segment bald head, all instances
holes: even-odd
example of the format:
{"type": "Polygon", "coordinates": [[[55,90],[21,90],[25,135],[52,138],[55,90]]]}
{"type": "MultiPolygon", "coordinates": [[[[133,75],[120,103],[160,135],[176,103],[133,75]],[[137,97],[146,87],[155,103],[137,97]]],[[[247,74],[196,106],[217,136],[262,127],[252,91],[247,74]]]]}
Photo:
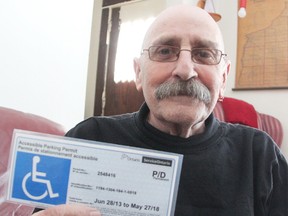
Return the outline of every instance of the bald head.
{"type": "Polygon", "coordinates": [[[217,24],[211,16],[204,10],[198,7],[185,5],[176,5],[168,8],[161,13],[155,20],[148,30],[145,36],[143,43],[143,48],[146,48],[152,45],[157,45],[167,43],[170,45],[183,45],[184,42],[187,46],[189,45],[193,47],[203,45],[211,48],[215,48],[219,49],[223,51],[224,48],[222,35],[220,30],[217,24]],[[180,41],[176,42],[178,37],[180,41]],[[174,37],[175,41],[171,41],[174,37]],[[188,38],[191,40],[188,43],[188,38]],[[185,42],[184,36],[187,40],[185,42]],[[208,44],[201,44],[206,43],[208,44]]]}
{"type": "Polygon", "coordinates": [[[142,91],[146,102],[150,110],[149,116],[147,118],[149,123],[155,127],[165,132],[175,135],[179,135],[185,138],[193,134],[202,133],[205,128],[205,121],[213,110],[218,99],[223,97],[227,76],[230,66],[230,61],[222,61],[223,54],[224,49],[222,36],[217,24],[209,14],[200,8],[183,5],[179,5],[164,10],[155,20],[148,30],[143,45],[143,51],[140,57],[134,59],[134,68],[136,77],[135,81],[138,91],[142,91]],[[195,82],[192,88],[192,82],[195,82]]]}

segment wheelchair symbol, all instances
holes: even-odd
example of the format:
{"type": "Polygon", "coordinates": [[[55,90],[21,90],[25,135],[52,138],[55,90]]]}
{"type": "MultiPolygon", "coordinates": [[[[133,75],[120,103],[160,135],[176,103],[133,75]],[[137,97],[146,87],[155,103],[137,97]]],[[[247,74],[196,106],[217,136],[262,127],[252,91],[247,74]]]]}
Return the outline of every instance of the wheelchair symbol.
{"type": "Polygon", "coordinates": [[[33,157],[32,168],[32,173],[30,172],[25,175],[22,181],[22,188],[26,196],[34,200],[40,200],[44,198],[45,198],[48,194],[50,198],[54,198],[59,197],[59,194],[57,193],[53,193],[53,192],[50,180],[39,178],[37,177],[46,177],[46,173],[37,171],[37,165],[40,161],[40,157],[39,156],[35,156],[33,157]],[[46,184],[47,188],[43,194],[38,196],[35,196],[29,193],[26,186],[27,181],[31,176],[32,178],[32,182],[34,182],[46,184]]]}

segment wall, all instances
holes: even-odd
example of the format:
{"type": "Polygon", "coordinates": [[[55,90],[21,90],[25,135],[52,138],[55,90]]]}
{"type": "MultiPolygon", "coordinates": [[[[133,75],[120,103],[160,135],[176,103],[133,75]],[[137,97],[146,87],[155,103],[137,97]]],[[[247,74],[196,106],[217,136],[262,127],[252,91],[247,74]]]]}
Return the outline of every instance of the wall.
{"type": "MultiPolygon", "coordinates": [[[[232,63],[232,64],[226,91],[226,96],[238,98],[246,101],[254,105],[257,110],[264,113],[272,115],[276,117],[280,120],[283,125],[284,129],[284,139],[282,149],[284,154],[288,159],[288,112],[286,111],[288,108],[288,101],[286,100],[288,92],[288,89],[278,90],[269,90],[237,91],[233,91],[235,79],[236,63],[237,37],[237,25],[238,19],[237,15],[238,9],[238,1],[236,0],[229,1],[225,0],[215,0],[214,4],[216,11],[222,15],[222,19],[220,20],[219,25],[222,31],[225,42],[226,47],[226,51],[232,63]]],[[[176,4],[183,3],[187,4],[196,5],[198,0],[166,0],[167,4],[166,3],[167,7],[176,4]]],[[[86,103],[87,112],[85,113],[86,117],[93,115],[93,111],[92,110],[93,104],[87,100],[86,103]]],[[[99,37],[99,28],[94,28],[95,33],[94,36],[96,42],[99,37]]],[[[89,74],[95,74],[95,65],[91,66],[93,67],[89,67],[89,74]]],[[[101,7],[96,8],[95,6],[94,10],[94,14],[98,14],[101,13],[101,7]]],[[[87,86],[88,92],[95,91],[95,86],[92,85],[92,87],[87,86]]],[[[91,44],[91,49],[95,49],[96,45],[91,44]]],[[[92,22],[100,22],[97,19],[92,22]]],[[[95,56],[93,59],[97,59],[95,56]]]]}
{"type": "Polygon", "coordinates": [[[68,129],[84,118],[85,99],[89,49],[91,27],[93,7],[93,0],[40,0],[11,0],[0,2],[0,105],[40,115],[62,124],[68,129]]]}

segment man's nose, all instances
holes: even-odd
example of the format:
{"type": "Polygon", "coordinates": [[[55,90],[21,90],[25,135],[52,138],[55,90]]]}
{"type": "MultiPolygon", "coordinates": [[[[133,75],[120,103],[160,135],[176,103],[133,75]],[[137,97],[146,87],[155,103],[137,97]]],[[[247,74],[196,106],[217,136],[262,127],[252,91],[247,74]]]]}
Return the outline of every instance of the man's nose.
{"type": "Polygon", "coordinates": [[[173,72],[173,76],[177,76],[183,80],[188,80],[193,77],[197,77],[198,75],[198,74],[195,70],[195,63],[192,61],[191,56],[191,51],[188,49],[181,49],[178,60],[176,62],[176,66],[173,72]]]}

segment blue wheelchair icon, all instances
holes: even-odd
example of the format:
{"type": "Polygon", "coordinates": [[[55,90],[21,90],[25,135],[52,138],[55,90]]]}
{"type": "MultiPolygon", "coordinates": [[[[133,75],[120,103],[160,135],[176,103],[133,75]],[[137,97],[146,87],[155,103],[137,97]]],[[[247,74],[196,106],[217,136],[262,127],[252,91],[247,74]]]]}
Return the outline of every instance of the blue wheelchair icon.
{"type": "Polygon", "coordinates": [[[62,204],[66,203],[67,192],[69,176],[71,160],[67,159],[33,154],[29,153],[22,152],[18,152],[17,155],[15,170],[13,188],[12,197],[19,198],[27,200],[38,201],[43,203],[52,204],[62,204]]]}

